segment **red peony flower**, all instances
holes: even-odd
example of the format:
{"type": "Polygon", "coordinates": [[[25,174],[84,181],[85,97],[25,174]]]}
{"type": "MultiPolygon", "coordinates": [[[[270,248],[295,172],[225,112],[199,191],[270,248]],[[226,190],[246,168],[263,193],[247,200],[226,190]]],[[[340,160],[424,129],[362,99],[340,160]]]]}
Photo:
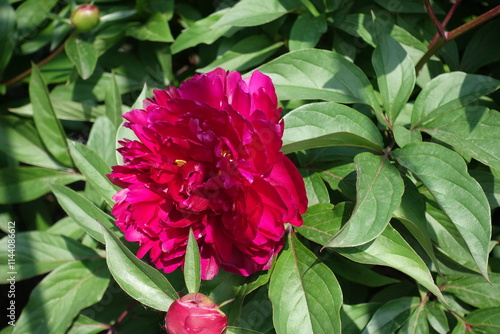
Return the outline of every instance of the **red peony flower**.
{"type": "Polygon", "coordinates": [[[220,310],[215,302],[207,296],[200,293],[190,293],[177,300],[170,306],[165,318],[166,327],[168,334],[221,334],[226,333],[226,330],[228,321],[226,315],[220,310]]]}
{"type": "Polygon", "coordinates": [[[133,130],[139,140],[123,140],[118,151],[123,155],[124,165],[114,166],[109,178],[115,184],[123,188],[114,197],[116,204],[111,212],[117,217],[116,223],[124,233],[127,240],[138,242],[141,246],[137,254],[141,259],[147,252],[158,269],[171,272],[183,264],[190,227],[199,245],[203,280],[212,279],[221,267],[228,271],[246,276],[270,268],[273,258],[282,248],[285,222],[300,226],[302,222],[301,214],[307,209],[307,200],[303,181],[295,166],[280,150],[282,145],[283,121],[279,121],[281,113],[271,79],[258,71],[254,71],[251,77],[243,79],[238,72],[228,72],[220,68],[206,74],[198,75],[182,83],[180,87],[154,91],[154,99],[145,99],[143,109],[133,110],[125,114],[126,126],[133,130]]]}

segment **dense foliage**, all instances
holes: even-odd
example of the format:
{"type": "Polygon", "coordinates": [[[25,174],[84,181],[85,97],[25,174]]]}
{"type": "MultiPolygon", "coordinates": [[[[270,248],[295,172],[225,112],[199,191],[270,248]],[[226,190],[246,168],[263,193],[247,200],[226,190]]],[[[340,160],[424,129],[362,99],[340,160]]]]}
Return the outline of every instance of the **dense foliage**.
{"type": "Polygon", "coordinates": [[[216,302],[228,318],[228,333],[498,333],[500,329],[500,226],[498,222],[500,199],[500,56],[498,7],[496,1],[346,0],[157,0],[94,0],[101,17],[75,30],[70,19],[76,1],[38,0],[0,0],[0,231],[0,287],[9,324],[0,333],[165,333],[165,312],[179,295],[200,291],[216,302]],[[122,164],[118,141],[134,136],[122,123],[122,114],[142,106],[142,100],[153,96],[152,90],[176,86],[197,73],[208,73],[216,68],[241,71],[246,78],[255,68],[272,78],[283,110],[284,130],[282,151],[298,167],[306,186],[309,205],[302,227],[288,225],[284,246],[270,268],[247,277],[221,270],[212,280],[201,280],[199,250],[194,235],[190,235],[183,268],[167,274],[135,256],[139,245],[126,241],[110,213],[117,188],[107,178],[112,166],[122,164]]]}

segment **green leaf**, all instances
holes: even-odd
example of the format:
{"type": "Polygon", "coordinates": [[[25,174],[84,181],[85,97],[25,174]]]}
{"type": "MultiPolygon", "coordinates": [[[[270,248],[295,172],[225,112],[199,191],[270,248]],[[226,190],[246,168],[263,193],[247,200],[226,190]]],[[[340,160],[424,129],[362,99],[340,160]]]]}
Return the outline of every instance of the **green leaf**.
{"type": "Polygon", "coordinates": [[[226,334],[263,334],[263,333],[248,329],[244,328],[234,327],[232,326],[228,326],[227,329],[226,334]]]}
{"type": "Polygon", "coordinates": [[[404,190],[404,184],[399,172],[386,158],[368,153],[361,153],[355,157],[355,161],[357,169],[357,192],[356,205],[350,219],[342,228],[330,241],[325,244],[325,247],[349,247],[362,245],[372,240],[384,231],[391,218],[394,211],[399,207],[404,190]]]}
{"type": "Polygon", "coordinates": [[[109,325],[94,320],[84,315],[80,314],[74,321],[71,327],[66,334],[97,334],[109,329],[109,325]]]}
{"type": "Polygon", "coordinates": [[[428,226],[425,215],[426,206],[423,198],[414,184],[406,177],[403,178],[404,184],[404,193],[400,205],[393,213],[393,217],[402,222],[403,224],[418,241],[435,264],[437,264],[437,260],[434,251],[433,244],[428,231],[428,226]]]}
{"type": "Polygon", "coordinates": [[[23,310],[15,326],[13,334],[31,333],[35,334],[52,333],[65,333],[79,312],[83,309],[98,302],[102,297],[110,281],[110,277],[104,259],[90,259],[66,264],[56,269],[48,275],[35,287],[30,296],[29,302],[23,310]]]}
{"type": "Polygon", "coordinates": [[[341,55],[331,51],[315,49],[306,49],[291,52],[277,58],[260,67],[260,71],[270,76],[276,86],[277,94],[281,100],[300,99],[319,99],[343,103],[360,103],[370,105],[376,112],[380,109],[372,87],[362,70],[341,55]]]}
{"type": "Polygon", "coordinates": [[[326,249],[321,252],[319,259],[330,265],[330,267],[337,276],[340,276],[346,279],[350,282],[355,282],[370,287],[378,287],[399,282],[397,279],[381,275],[375,271],[370,269],[371,266],[369,266],[351,261],[335,253],[331,249],[326,249]]]}
{"type": "Polygon", "coordinates": [[[327,23],[324,15],[318,16],[313,16],[311,13],[307,12],[300,15],[295,21],[290,32],[289,43],[289,47],[290,51],[309,48],[314,48],[322,36],[327,30],[327,23]]]}
{"type": "Polygon", "coordinates": [[[470,175],[479,182],[485,193],[487,197],[491,207],[493,209],[500,207],[500,177],[493,175],[493,173],[481,170],[469,170],[470,175]]]}
{"type": "Polygon", "coordinates": [[[326,186],[321,178],[317,172],[307,169],[299,169],[300,172],[304,180],[306,190],[308,199],[308,205],[311,206],[318,203],[329,203],[330,201],[329,195],[326,186]]]}
{"type": "Polygon", "coordinates": [[[245,299],[245,303],[237,320],[237,324],[242,327],[249,328],[264,333],[275,333],[273,321],[273,317],[272,304],[269,298],[268,291],[268,283],[266,285],[251,294],[245,299]]]}
{"type": "Polygon", "coordinates": [[[353,163],[337,162],[328,164],[330,168],[321,171],[320,175],[323,180],[328,183],[332,190],[337,190],[341,192],[344,196],[350,200],[354,201],[356,198],[356,165],[353,163]]]}
{"type": "Polygon", "coordinates": [[[195,293],[199,291],[201,282],[200,254],[197,242],[193,233],[193,229],[190,229],[189,237],[188,242],[186,249],[185,259],[184,264],[184,279],[189,293],[195,293]]]}
{"type": "Polygon", "coordinates": [[[321,245],[323,245],[329,241],[340,229],[343,224],[348,220],[352,212],[353,204],[349,202],[338,203],[335,207],[334,205],[329,203],[322,203],[310,206],[303,216],[304,222],[302,226],[295,228],[302,236],[321,245]]]}
{"type": "Polygon", "coordinates": [[[475,101],[484,95],[491,93],[500,88],[500,81],[494,79],[486,76],[472,74],[468,74],[461,72],[453,72],[439,75],[431,81],[422,89],[415,102],[412,114],[411,122],[412,128],[421,127],[423,123],[429,122],[434,118],[441,114],[454,111],[475,101]]]}
{"type": "Polygon", "coordinates": [[[497,133],[500,133],[500,112],[480,106],[468,106],[468,107],[456,109],[449,113],[441,114],[429,121],[423,122],[418,129],[429,134],[433,137],[450,145],[457,151],[472,156],[477,160],[487,165],[496,169],[500,169],[500,138],[497,133]]]}
{"type": "MultiPolygon", "coordinates": [[[[375,2],[391,13],[418,13],[422,14],[426,13],[426,9],[421,0],[407,0],[403,2],[393,3],[381,0],[375,0],[375,2]]],[[[433,6],[433,10],[434,10],[436,14],[443,14],[443,11],[439,7],[433,6]]]]}
{"type": "Polygon", "coordinates": [[[228,10],[223,10],[214,13],[203,19],[196,21],[195,23],[184,30],[180,34],[171,45],[171,51],[173,55],[186,49],[202,43],[211,44],[228,32],[231,28],[231,26],[213,26],[228,10]]]}
{"type": "Polygon", "coordinates": [[[489,273],[490,282],[486,281],[483,277],[475,275],[464,275],[460,277],[451,277],[446,281],[442,290],[447,293],[450,293],[454,295],[464,302],[478,308],[496,307],[500,307],[500,274],[496,273],[489,273]]]}
{"type": "Polygon", "coordinates": [[[420,303],[419,297],[402,297],[390,301],[381,306],[375,313],[361,334],[376,333],[393,333],[406,322],[407,322],[412,312],[420,303]]]}
{"type": "Polygon", "coordinates": [[[330,146],[351,146],[367,148],[376,151],[382,151],[383,142],[379,131],[373,122],[367,117],[355,110],[346,106],[332,102],[315,103],[307,104],[292,111],[284,116],[285,129],[283,137],[283,145],[282,150],[285,154],[301,150],[319,147],[330,146]]]}
{"type": "Polygon", "coordinates": [[[241,0],[228,10],[224,15],[213,27],[218,27],[228,25],[242,27],[258,26],[272,21],[286,14],[288,11],[298,7],[298,1],[288,0],[289,1],[277,0],[241,0]]]}
{"type": "Polygon", "coordinates": [[[33,63],[29,87],[29,94],[33,109],[33,114],[35,125],[42,140],[48,150],[58,161],[67,166],[73,166],[68,150],[68,146],[65,133],[61,124],[56,117],[47,89],[39,69],[33,63]]]}
{"type": "MultiPolygon", "coordinates": [[[[116,146],[115,153],[116,160],[119,165],[123,163],[123,156],[119,153],[117,149],[121,147],[120,141],[124,139],[135,140],[139,140],[135,134],[132,129],[124,126],[125,120],[119,127],[116,133],[116,139],[114,142],[116,146]]],[[[147,85],[145,84],[141,92],[132,106],[131,109],[141,109],[143,106],[143,101],[146,99],[148,91],[147,85]]]]}
{"type": "MultiPolygon", "coordinates": [[[[92,121],[106,112],[103,106],[92,106],[85,103],[56,98],[51,98],[56,116],[59,119],[65,120],[88,121],[92,121]]],[[[33,104],[28,104],[17,108],[10,108],[9,111],[22,116],[31,117],[33,116],[33,104]]]]}
{"type": "Polygon", "coordinates": [[[342,332],[340,333],[347,334],[359,334],[369,321],[375,312],[381,305],[378,303],[364,303],[366,304],[348,305],[344,304],[341,310],[342,332]]]}
{"type": "Polygon", "coordinates": [[[106,106],[106,115],[113,125],[117,128],[120,126],[123,121],[122,114],[122,103],[120,91],[115,77],[114,72],[111,78],[111,83],[106,92],[105,104],[106,106]]]}
{"type": "Polygon", "coordinates": [[[66,236],[76,240],[78,240],[85,235],[85,232],[71,217],[67,216],[60,219],[52,225],[46,230],[47,233],[66,236]]]}
{"type": "Polygon", "coordinates": [[[317,260],[314,254],[299,242],[297,238],[290,234],[287,243],[278,260],[271,277],[269,292],[269,297],[273,305],[273,317],[275,328],[277,334],[308,333],[339,333],[341,328],[340,319],[340,310],[342,303],[342,292],[334,275],[327,266],[317,260]]]}
{"type": "Polygon", "coordinates": [[[32,122],[16,117],[4,116],[0,118],[0,150],[17,161],[32,165],[54,169],[64,168],[45,148],[32,122]]]}
{"type": "Polygon", "coordinates": [[[143,25],[138,26],[134,25],[128,27],[126,31],[126,35],[133,37],[139,40],[151,41],[158,42],[173,42],[174,40],[169,27],[166,17],[162,13],[156,12],[150,16],[147,22],[143,25]]]}
{"type": "Polygon", "coordinates": [[[488,246],[491,236],[491,219],[490,208],[486,197],[480,185],[468,174],[465,162],[458,154],[437,144],[427,142],[425,143],[413,143],[392,152],[399,163],[408,169],[419,178],[434,197],[443,210],[450,218],[464,239],[482,275],[488,278],[487,269],[487,261],[489,250],[488,246]]]}
{"type": "Polygon", "coordinates": [[[78,142],[73,142],[70,146],[71,155],[81,173],[85,176],[86,180],[103,198],[112,207],[115,203],[112,199],[113,195],[117,192],[117,188],[109,181],[105,174],[111,173],[111,168],[92,149],[78,142]]]}
{"type": "Polygon", "coordinates": [[[442,305],[435,301],[431,301],[426,303],[426,313],[427,319],[429,323],[434,330],[440,334],[446,334],[450,332],[449,323],[448,325],[448,320],[444,311],[442,305]]]}
{"type": "Polygon", "coordinates": [[[116,153],[115,151],[116,129],[114,125],[107,116],[102,116],[97,118],[92,127],[87,143],[88,148],[89,148],[96,152],[108,166],[112,166],[116,165],[116,153]]]}
{"type": "Polygon", "coordinates": [[[401,333],[422,334],[429,334],[429,325],[426,316],[425,303],[421,302],[413,311],[407,321],[402,327],[399,332],[401,333]]]}
{"type": "Polygon", "coordinates": [[[110,271],[116,281],[125,292],[141,303],[157,310],[166,312],[173,301],[177,299],[178,295],[165,276],[161,274],[158,270],[153,268],[139,259],[106,227],[102,225],[102,232],[104,235],[106,243],[106,260],[110,271]]]}
{"type": "MultiPolygon", "coordinates": [[[[500,317],[498,316],[500,313],[500,307],[494,307],[490,308],[479,309],[474,311],[468,314],[464,319],[467,324],[472,326],[472,330],[476,333],[482,333],[495,334],[499,332],[500,326],[500,317]]],[[[471,332],[468,329],[467,332],[471,332]]]]}
{"type": "Polygon", "coordinates": [[[284,44],[280,42],[273,43],[266,35],[253,35],[238,41],[237,43],[232,46],[223,54],[219,56],[212,62],[208,65],[197,70],[197,72],[206,73],[218,67],[221,67],[229,71],[233,70],[242,71],[251,68],[260,64],[275,52],[275,51],[284,44]]]}
{"type": "Polygon", "coordinates": [[[383,233],[369,243],[361,246],[348,248],[336,248],[335,251],[353,261],[361,263],[376,265],[388,266],[400,271],[415,279],[420,284],[426,288],[441,300],[443,300],[442,294],[436,285],[425,263],[412,248],[391,225],[387,225],[383,233]]]}
{"type": "Polygon", "coordinates": [[[7,204],[25,202],[33,200],[49,192],[50,188],[50,183],[68,184],[84,179],[80,174],[63,172],[37,167],[8,167],[0,169],[0,180],[3,180],[0,184],[0,204],[7,204]]]}
{"type": "Polygon", "coordinates": [[[92,258],[97,258],[101,256],[95,251],[68,237],[53,234],[45,232],[34,231],[17,233],[15,239],[15,262],[14,269],[9,267],[7,249],[8,235],[0,240],[0,267],[1,271],[0,284],[7,284],[8,272],[16,272],[16,280],[18,281],[30,278],[39,275],[44,274],[68,262],[92,258]]]}
{"type": "Polygon", "coordinates": [[[8,0],[0,0],[0,50],[3,50],[0,54],[0,82],[3,77],[3,73],[9,62],[11,58],[14,47],[16,42],[14,37],[16,25],[16,19],[15,12],[8,0]]]}
{"type": "Polygon", "coordinates": [[[118,235],[122,235],[114,223],[114,219],[96,206],[84,197],[71,189],[62,185],[52,184],[50,187],[58,202],[66,213],[82,228],[92,237],[99,242],[104,243],[104,239],[99,222],[118,235]]]}
{"type": "Polygon", "coordinates": [[[414,88],[416,76],[413,62],[401,44],[388,35],[380,34],[377,39],[377,46],[372,56],[372,63],[375,70],[383,104],[386,113],[391,122],[395,121],[399,113],[405,105],[409,98],[414,88]]]}
{"type": "Polygon", "coordinates": [[[33,36],[33,34],[37,32],[38,28],[47,18],[49,14],[57,3],[57,0],[26,0],[16,8],[17,32],[17,39],[21,41],[33,36]]]}
{"type": "Polygon", "coordinates": [[[441,254],[473,272],[480,272],[474,260],[464,239],[455,225],[445,213],[439,208],[437,203],[427,199],[425,209],[426,219],[428,222],[427,228],[428,234],[439,247],[437,249],[437,254],[441,254]]]}
{"type": "MultiPolygon", "coordinates": [[[[246,323],[248,319],[250,322],[252,318],[252,313],[245,312],[245,307],[250,308],[250,310],[254,310],[254,305],[258,303],[262,304],[262,302],[249,302],[246,297],[259,288],[268,283],[271,275],[271,270],[265,271],[254,274],[244,281],[236,285],[237,290],[234,296],[235,300],[230,303],[226,306],[227,310],[226,314],[228,318],[228,323],[236,323],[244,327],[251,327],[256,328],[246,323]],[[243,306],[243,305],[245,301],[245,306],[243,306]]],[[[263,299],[270,304],[267,292],[267,288],[263,288],[252,294],[252,298],[258,298],[258,296],[262,295],[263,299]]],[[[261,309],[257,312],[268,313],[261,309]]],[[[271,318],[269,313],[264,316],[271,318]]],[[[227,298],[223,301],[229,300],[227,298]]],[[[264,324],[264,321],[260,322],[264,324]]]]}
{"type": "Polygon", "coordinates": [[[415,142],[421,142],[422,140],[422,136],[420,132],[414,130],[412,131],[401,125],[394,125],[393,130],[394,139],[399,147],[403,147],[410,143],[415,142]]]}
{"type": "Polygon", "coordinates": [[[65,51],[68,57],[75,66],[79,74],[84,80],[89,78],[93,73],[96,66],[98,57],[96,50],[93,45],[79,38],[71,37],[65,43],[65,51]]]}

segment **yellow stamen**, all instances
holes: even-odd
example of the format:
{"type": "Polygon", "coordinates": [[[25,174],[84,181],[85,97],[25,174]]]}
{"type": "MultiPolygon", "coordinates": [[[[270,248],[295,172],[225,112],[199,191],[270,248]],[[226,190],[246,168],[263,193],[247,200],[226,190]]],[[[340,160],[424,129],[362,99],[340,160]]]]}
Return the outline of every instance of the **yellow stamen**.
{"type": "Polygon", "coordinates": [[[229,161],[233,162],[231,161],[233,161],[232,154],[228,152],[230,151],[223,149],[222,148],[221,153],[222,157],[228,157],[229,161]]]}
{"type": "Polygon", "coordinates": [[[185,165],[186,163],[186,161],[185,160],[177,159],[173,162],[178,166],[181,167],[185,165]]]}

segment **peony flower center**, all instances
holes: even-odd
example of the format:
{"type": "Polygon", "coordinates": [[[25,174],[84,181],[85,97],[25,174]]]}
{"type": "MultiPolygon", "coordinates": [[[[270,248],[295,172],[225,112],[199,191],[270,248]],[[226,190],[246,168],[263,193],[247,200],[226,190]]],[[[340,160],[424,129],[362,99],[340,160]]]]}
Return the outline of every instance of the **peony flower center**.
{"type": "Polygon", "coordinates": [[[233,157],[231,153],[229,153],[229,150],[223,149],[221,149],[221,156],[223,157],[227,157],[230,162],[234,161],[233,157]]]}

